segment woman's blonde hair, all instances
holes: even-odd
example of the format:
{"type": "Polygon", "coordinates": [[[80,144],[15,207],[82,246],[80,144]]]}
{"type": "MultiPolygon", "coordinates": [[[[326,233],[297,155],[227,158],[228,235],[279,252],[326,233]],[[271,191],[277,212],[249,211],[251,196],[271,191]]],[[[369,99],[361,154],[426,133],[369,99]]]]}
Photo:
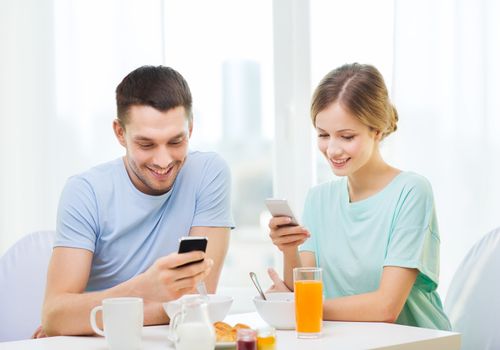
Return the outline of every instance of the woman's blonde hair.
{"type": "Polygon", "coordinates": [[[383,78],[379,71],[373,66],[362,64],[355,63],[344,65],[328,73],[321,81],[314,92],[311,105],[311,116],[313,124],[315,127],[317,114],[327,108],[333,103],[337,102],[345,109],[354,116],[358,118],[362,123],[372,129],[382,133],[382,138],[386,137],[397,129],[398,115],[396,109],[391,103],[388,96],[388,92],[383,78]]]}

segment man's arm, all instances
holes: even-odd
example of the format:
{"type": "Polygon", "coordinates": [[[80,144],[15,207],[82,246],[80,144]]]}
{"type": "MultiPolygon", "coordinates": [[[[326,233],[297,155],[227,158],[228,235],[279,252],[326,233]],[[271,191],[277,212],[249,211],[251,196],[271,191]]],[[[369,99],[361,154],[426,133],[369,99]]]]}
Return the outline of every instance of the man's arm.
{"type": "Polygon", "coordinates": [[[203,227],[199,226],[197,227],[192,227],[189,234],[191,236],[206,236],[208,239],[208,243],[206,253],[206,257],[212,259],[214,263],[210,273],[205,280],[206,285],[209,293],[215,293],[217,288],[218,283],[229,244],[230,238],[230,228],[226,227],[203,227]]]}
{"type": "Polygon", "coordinates": [[[205,254],[201,252],[192,252],[184,254],[178,254],[174,253],[158,259],[149,269],[133,278],[107,290],[95,292],[85,292],[89,276],[93,253],[84,249],[60,247],[56,247],[53,251],[48,270],[47,283],[42,319],[42,329],[48,335],[76,335],[93,334],[89,321],[90,310],[101,303],[103,299],[112,297],[131,296],[142,297],[144,301],[144,324],[155,324],[167,322],[167,318],[160,306],[162,302],[174,299],[193,290],[197,282],[206,279],[214,262],[208,258],[202,262],[179,268],[180,265],[205,258],[205,254]]]}

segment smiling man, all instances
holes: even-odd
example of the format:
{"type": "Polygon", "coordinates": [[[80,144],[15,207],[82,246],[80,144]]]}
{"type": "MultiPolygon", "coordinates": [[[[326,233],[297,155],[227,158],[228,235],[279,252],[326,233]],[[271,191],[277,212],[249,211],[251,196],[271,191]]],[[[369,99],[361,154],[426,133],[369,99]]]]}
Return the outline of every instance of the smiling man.
{"type": "Polygon", "coordinates": [[[230,174],[227,165],[217,154],[209,152],[190,152],[188,147],[193,125],[191,93],[185,80],[179,73],[168,67],[143,66],[126,76],[116,89],[117,119],[112,123],[115,135],[126,152],[124,157],[97,166],[68,180],[60,199],[57,221],[57,234],[48,273],[46,294],[43,311],[42,329],[34,335],[62,335],[93,334],[89,321],[90,310],[105,298],[125,296],[143,297],[144,302],[144,324],[159,324],[169,322],[160,304],[195,291],[196,284],[204,279],[209,292],[215,292],[229,242],[229,233],[233,223],[230,207],[230,174]],[[208,236],[207,253],[196,252],[176,254],[179,237],[188,236],[208,236]],[[179,266],[202,259],[203,261],[180,267],[179,266]]]}

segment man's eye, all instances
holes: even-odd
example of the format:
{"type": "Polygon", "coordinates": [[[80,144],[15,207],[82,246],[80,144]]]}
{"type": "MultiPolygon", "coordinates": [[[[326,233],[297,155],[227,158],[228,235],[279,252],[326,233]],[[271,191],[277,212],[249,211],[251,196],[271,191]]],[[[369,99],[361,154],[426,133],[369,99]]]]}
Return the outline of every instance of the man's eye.
{"type": "Polygon", "coordinates": [[[139,147],[143,149],[148,149],[153,147],[153,145],[151,144],[139,144],[139,147]]]}
{"type": "Polygon", "coordinates": [[[182,143],[183,141],[183,139],[176,139],[178,140],[174,140],[169,143],[172,145],[177,145],[182,143]]]}

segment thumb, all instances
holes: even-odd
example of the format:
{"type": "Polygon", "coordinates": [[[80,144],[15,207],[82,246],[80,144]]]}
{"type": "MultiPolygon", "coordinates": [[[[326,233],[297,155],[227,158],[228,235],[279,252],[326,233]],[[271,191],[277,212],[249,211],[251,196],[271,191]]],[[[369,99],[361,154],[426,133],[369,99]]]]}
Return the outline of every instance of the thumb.
{"type": "Polygon", "coordinates": [[[280,277],[278,273],[272,268],[268,268],[268,274],[271,279],[276,287],[280,287],[281,286],[286,287],[285,283],[283,281],[280,277]]]}

